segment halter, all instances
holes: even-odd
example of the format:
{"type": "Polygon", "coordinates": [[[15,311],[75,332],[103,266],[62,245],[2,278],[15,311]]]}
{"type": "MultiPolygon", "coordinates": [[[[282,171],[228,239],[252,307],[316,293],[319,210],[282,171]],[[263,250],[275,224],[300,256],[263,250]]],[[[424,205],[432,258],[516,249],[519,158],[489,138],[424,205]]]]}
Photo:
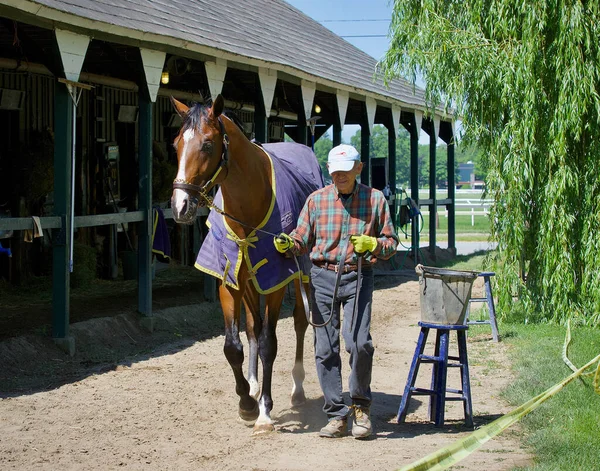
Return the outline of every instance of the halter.
{"type": "Polygon", "coordinates": [[[173,188],[185,190],[199,194],[206,202],[209,207],[213,208],[213,199],[207,193],[211,188],[224,167],[228,165],[228,154],[229,138],[225,130],[223,124],[219,116],[218,120],[221,133],[223,137],[223,149],[220,164],[211,177],[203,186],[196,185],[183,179],[175,179],[173,183],[173,188]]]}

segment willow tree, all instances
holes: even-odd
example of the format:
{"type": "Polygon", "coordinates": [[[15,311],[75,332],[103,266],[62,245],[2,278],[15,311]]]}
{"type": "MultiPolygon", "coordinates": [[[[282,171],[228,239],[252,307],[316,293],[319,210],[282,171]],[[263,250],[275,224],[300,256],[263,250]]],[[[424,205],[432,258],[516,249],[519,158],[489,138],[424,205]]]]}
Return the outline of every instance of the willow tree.
{"type": "Polygon", "coordinates": [[[600,324],[600,21],[598,1],[534,0],[396,0],[390,30],[391,46],[379,66],[387,78],[400,75],[414,79],[421,73],[426,79],[426,95],[430,105],[451,107],[462,120],[465,138],[483,148],[487,173],[487,192],[496,201],[491,212],[492,238],[498,242],[499,252],[494,262],[497,273],[499,302],[503,312],[508,313],[518,299],[526,320],[562,322],[569,318],[578,318],[591,325],[600,324]]]}

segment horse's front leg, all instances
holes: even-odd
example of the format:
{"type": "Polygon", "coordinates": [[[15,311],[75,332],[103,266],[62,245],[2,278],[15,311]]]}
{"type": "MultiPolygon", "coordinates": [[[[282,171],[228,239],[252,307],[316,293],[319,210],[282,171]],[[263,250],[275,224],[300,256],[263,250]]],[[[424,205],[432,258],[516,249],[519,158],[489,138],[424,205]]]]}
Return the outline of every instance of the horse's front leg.
{"type": "MultiPolygon", "coordinates": [[[[308,326],[307,313],[305,312],[299,280],[294,280],[295,294],[295,304],[293,314],[296,337],[296,349],[295,360],[292,372],[293,383],[291,395],[291,402],[292,406],[296,406],[306,403],[306,398],[303,386],[303,382],[305,378],[305,372],[303,364],[304,350],[304,343],[306,331],[308,326]]],[[[307,282],[303,285],[306,296],[310,299],[309,284],[307,282]]]]}
{"type": "Polygon", "coordinates": [[[246,333],[249,345],[248,363],[248,380],[250,387],[250,395],[257,400],[260,392],[258,380],[258,338],[260,334],[261,325],[260,306],[260,295],[249,282],[243,298],[246,311],[246,333]]]}
{"type": "Polygon", "coordinates": [[[257,402],[250,394],[250,386],[243,373],[243,365],[244,357],[243,346],[240,339],[239,332],[242,292],[229,288],[222,283],[219,288],[219,295],[224,317],[225,329],[225,336],[224,353],[232,369],[236,383],[236,392],[240,398],[239,401],[239,417],[245,421],[254,421],[258,416],[258,407],[257,402]]]}
{"type": "Polygon", "coordinates": [[[285,292],[285,287],[277,291],[266,296],[266,302],[265,313],[259,338],[259,354],[263,368],[263,376],[261,393],[259,401],[259,416],[254,426],[254,434],[264,433],[274,431],[274,426],[270,415],[273,407],[272,392],[272,379],[273,367],[277,352],[277,343],[276,328],[281,306],[285,292]]]}

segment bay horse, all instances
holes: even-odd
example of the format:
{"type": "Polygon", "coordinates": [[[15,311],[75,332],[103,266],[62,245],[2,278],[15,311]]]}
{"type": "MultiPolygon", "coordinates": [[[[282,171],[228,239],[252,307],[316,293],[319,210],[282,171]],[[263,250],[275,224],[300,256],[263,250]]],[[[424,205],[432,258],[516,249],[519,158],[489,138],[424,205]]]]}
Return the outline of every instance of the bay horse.
{"type": "MultiPolygon", "coordinates": [[[[192,224],[199,206],[207,205],[212,208],[208,221],[209,233],[203,243],[195,266],[219,279],[218,294],[224,318],[225,332],[224,354],[233,371],[239,403],[238,414],[243,421],[254,423],[253,434],[274,431],[274,426],[270,415],[273,405],[271,392],[273,366],[277,352],[276,328],[287,285],[293,280],[296,293],[293,313],[296,342],[295,362],[292,371],[291,403],[294,407],[305,402],[303,383],[305,373],[303,364],[304,340],[308,322],[300,290],[300,280],[296,270],[289,270],[289,259],[273,251],[273,236],[283,231],[289,232],[295,226],[298,214],[308,194],[323,186],[322,175],[314,153],[306,146],[286,143],[287,147],[299,153],[311,160],[313,182],[304,188],[294,211],[283,213],[283,205],[279,197],[283,182],[275,188],[275,169],[281,167],[280,161],[268,153],[266,149],[279,150],[278,144],[257,145],[248,140],[238,124],[224,114],[224,100],[220,94],[209,107],[195,103],[191,108],[171,97],[172,104],[184,121],[174,143],[179,162],[171,202],[175,222],[192,224]],[[242,303],[246,310],[246,333],[249,345],[248,380],[243,373],[244,352],[239,333],[242,303]],[[258,280],[261,273],[270,278],[269,286],[261,286],[258,280]],[[262,387],[258,381],[258,356],[262,364],[262,387]],[[219,190],[213,201],[207,193],[218,184],[219,190]],[[260,247],[270,253],[266,256],[252,257],[260,247]],[[264,315],[260,312],[260,293],[265,294],[264,315]],[[278,262],[288,262],[287,268],[277,269],[278,262]],[[274,214],[273,222],[265,222],[268,216],[274,214]]],[[[287,184],[298,194],[302,183],[287,184]]],[[[300,172],[293,163],[292,178],[300,172]]],[[[304,290],[308,293],[308,280],[303,277],[304,290]]]]}

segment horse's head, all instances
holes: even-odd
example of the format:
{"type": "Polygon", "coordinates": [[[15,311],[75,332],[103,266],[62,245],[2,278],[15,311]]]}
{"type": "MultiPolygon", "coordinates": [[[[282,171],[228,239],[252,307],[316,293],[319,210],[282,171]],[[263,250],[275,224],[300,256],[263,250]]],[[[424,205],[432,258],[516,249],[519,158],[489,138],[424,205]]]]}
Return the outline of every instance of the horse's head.
{"type": "Polygon", "coordinates": [[[209,108],[198,104],[190,108],[171,97],[171,101],[177,112],[183,118],[183,124],[174,142],[174,146],[177,151],[178,167],[176,178],[173,184],[174,189],[171,202],[175,222],[189,224],[193,222],[198,206],[204,206],[207,202],[204,196],[217,182],[221,181],[227,170],[221,171],[226,167],[228,139],[220,116],[223,110],[224,102],[220,94],[209,108]]]}

